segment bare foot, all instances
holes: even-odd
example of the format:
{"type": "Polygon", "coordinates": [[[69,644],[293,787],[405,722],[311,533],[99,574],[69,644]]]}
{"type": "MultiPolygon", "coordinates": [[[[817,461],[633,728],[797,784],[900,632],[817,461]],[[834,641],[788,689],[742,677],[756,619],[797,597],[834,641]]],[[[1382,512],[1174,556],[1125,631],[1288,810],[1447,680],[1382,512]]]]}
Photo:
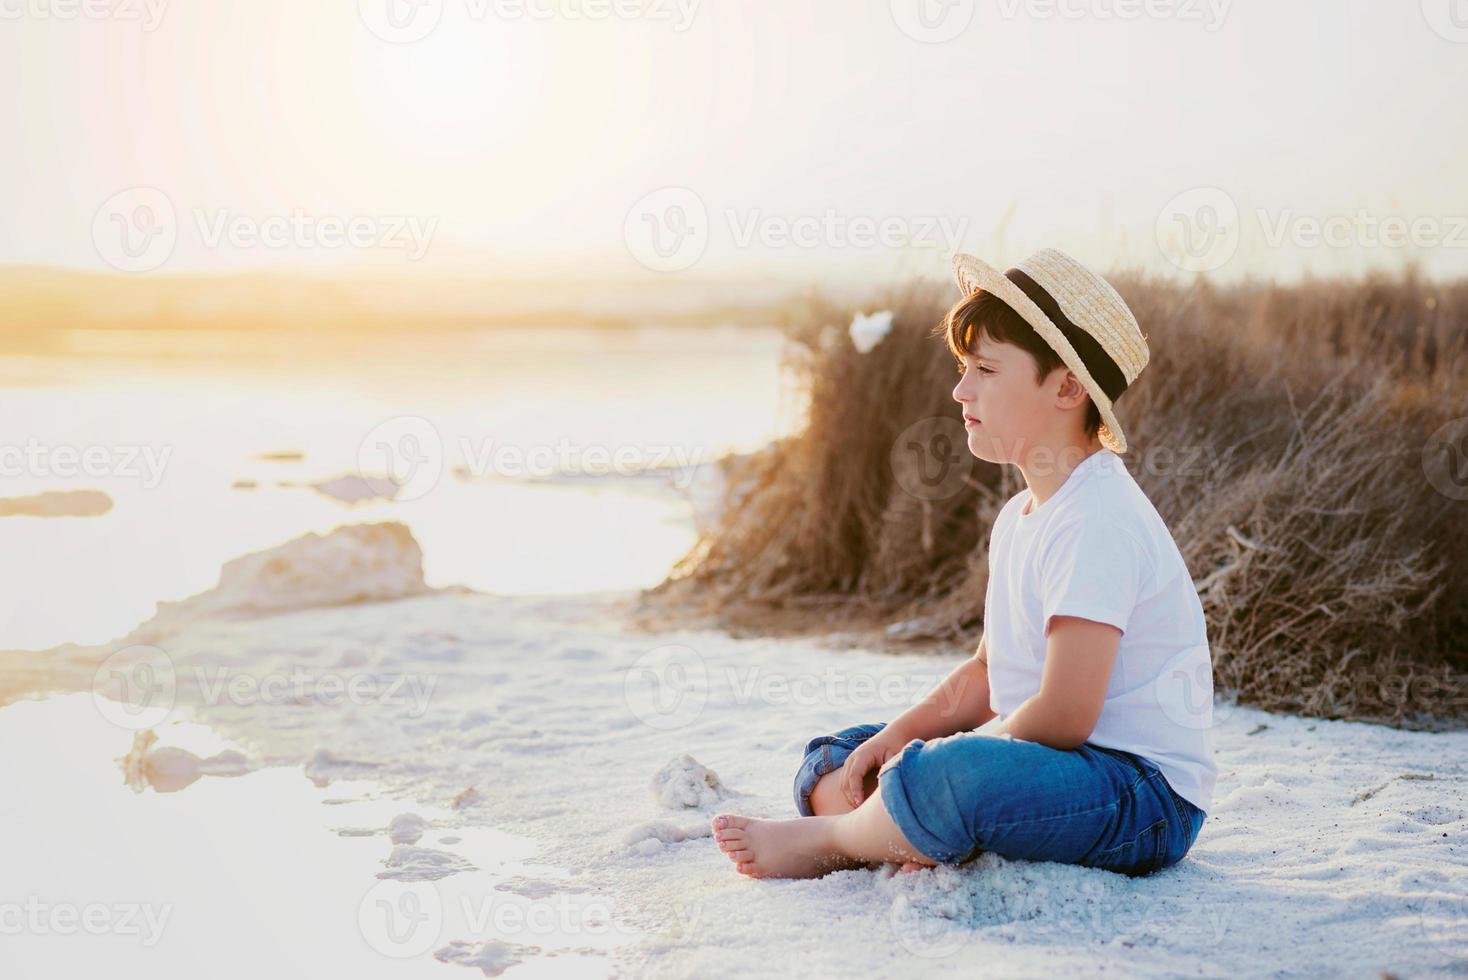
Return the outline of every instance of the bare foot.
{"type": "Polygon", "coordinates": [[[911,873],[925,869],[927,866],[913,861],[909,861],[902,864],[902,866],[898,869],[898,873],[911,873]]]}
{"type": "Polygon", "coordinates": [[[838,852],[831,839],[830,826],[837,817],[814,816],[783,820],[764,820],[729,814],[721,814],[713,817],[712,824],[717,844],[735,864],[739,873],[755,878],[776,877],[817,877],[838,869],[864,867],[868,862],[848,858],[838,852]]]}

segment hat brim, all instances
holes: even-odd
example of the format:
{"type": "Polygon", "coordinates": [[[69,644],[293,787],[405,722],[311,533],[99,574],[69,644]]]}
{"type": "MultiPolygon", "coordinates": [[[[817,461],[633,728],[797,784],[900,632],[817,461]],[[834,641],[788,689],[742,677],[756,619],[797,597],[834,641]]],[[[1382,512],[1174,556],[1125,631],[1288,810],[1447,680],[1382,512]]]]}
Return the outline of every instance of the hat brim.
{"type": "Polygon", "coordinates": [[[1064,334],[1020,287],[996,269],[974,256],[959,252],[952,259],[955,280],[965,296],[981,290],[994,294],[1014,310],[1051,345],[1069,369],[1075,373],[1096,405],[1102,421],[1097,437],[1104,447],[1120,454],[1128,450],[1125,435],[1114,413],[1112,403],[1091,375],[1080,357],[1064,334]]]}

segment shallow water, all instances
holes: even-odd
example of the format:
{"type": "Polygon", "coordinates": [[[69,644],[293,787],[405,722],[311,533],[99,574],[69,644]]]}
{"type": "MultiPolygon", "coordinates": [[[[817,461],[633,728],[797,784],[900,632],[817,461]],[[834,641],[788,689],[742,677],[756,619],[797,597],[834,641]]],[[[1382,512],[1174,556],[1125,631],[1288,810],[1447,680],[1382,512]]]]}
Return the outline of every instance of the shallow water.
{"type": "MultiPolygon", "coordinates": [[[[174,792],[129,789],[118,761],[129,749],[131,734],[105,720],[86,693],[15,703],[0,711],[0,776],[8,798],[0,813],[0,973],[8,977],[136,976],[154,978],[297,976],[450,977],[483,975],[435,958],[462,950],[475,956],[491,942],[488,972],[516,978],[606,976],[610,951],[637,937],[618,925],[612,900],[579,889],[573,875],[535,862],[535,842],[482,827],[444,827],[454,816],[384,798],[373,784],[354,780],[316,787],[298,767],[263,767],[239,776],[205,776],[174,792]],[[395,848],[384,829],[395,815],[416,812],[429,822],[417,848],[456,856],[475,868],[432,880],[380,879],[395,848]]],[[[158,728],[159,743],[206,756],[233,748],[202,725],[178,721],[158,728]]]]}
{"type": "Polygon", "coordinates": [[[696,463],[762,445],[794,424],[793,405],[778,369],[783,342],[773,331],[746,329],[502,329],[453,333],[273,339],[202,331],[77,332],[70,356],[0,358],[0,449],[5,497],[96,488],[111,496],[114,507],[102,517],[0,517],[6,560],[0,564],[0,649],[44,649],[63,642],[100,643],[120,636],[152,615],[157,601],[181,599],[213,587],[225,560],[352,522],[398,520],[407,523],[424,550],[426,579],[432,587],[456,583],[499,593],[569,593],[654,585],[695,540],[686,485],[696,463]],[[373,476],[392,465],[406,481],[400,499],[349,505],[302,485],[349,475],[373,476]],[[673,467],[673,478],[570,478],[612,467],[673,467]],[[102,476],[78,471],[87,451],[101,464],[102,476]],[[286,450],[301,458],[261,459],[286,450]],[[253,481],[255,489],[232,489],[236,481],[253,481]]]}

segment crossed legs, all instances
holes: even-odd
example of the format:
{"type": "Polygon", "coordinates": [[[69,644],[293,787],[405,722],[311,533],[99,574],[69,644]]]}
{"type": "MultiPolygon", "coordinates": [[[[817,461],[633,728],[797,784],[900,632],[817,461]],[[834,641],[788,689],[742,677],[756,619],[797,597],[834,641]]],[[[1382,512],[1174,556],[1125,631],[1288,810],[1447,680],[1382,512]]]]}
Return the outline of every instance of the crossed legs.
{"type": "Polygon", "coordinates": [[[858,868],[873,862],[901,862],[905,872],[937,863],[918,852],[901,832],[883,805],[876,772],[867,774],[866,795],[861,805],[853,810],[838,790],[839,768],[822,776],[811,793],[811,807],[817,815],[784,820],[756,819],[733,814],[718,814],[712,821],[715,839],[740,873],[752,877],[814,877],[845,868],[858,868]]]}

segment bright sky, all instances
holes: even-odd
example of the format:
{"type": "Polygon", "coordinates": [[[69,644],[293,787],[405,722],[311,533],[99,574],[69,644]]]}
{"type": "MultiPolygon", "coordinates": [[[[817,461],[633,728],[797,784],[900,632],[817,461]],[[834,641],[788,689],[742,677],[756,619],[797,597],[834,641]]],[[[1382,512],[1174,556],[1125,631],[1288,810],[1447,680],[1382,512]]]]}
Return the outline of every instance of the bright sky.
{"type": "Polygon", "coordinates": [[[1468,3],[1457,0],[817,0],[714,3],[702,0],[0,0],[0,127],[9,145],[0,158],[0,262],[165,272],[287,266],[452,269],[492,274],[561,268],[641,276],[689,273],[861,278],[945,272],[955,245],[1006,267],[1041,245],[1056,245],[1102,267],[1197,268],[1223,277],[1348,271],[1416,259],[1434,274],[1468,273],[1468,137],[1461,102],[1468,85],[1468,3]]]}

